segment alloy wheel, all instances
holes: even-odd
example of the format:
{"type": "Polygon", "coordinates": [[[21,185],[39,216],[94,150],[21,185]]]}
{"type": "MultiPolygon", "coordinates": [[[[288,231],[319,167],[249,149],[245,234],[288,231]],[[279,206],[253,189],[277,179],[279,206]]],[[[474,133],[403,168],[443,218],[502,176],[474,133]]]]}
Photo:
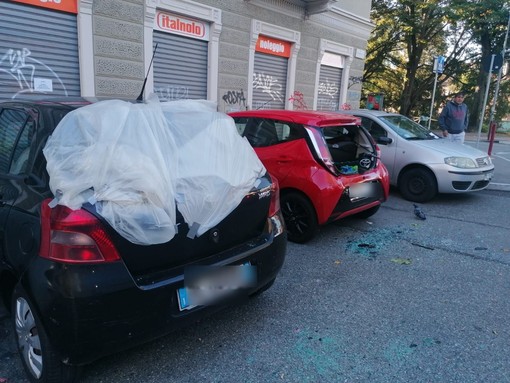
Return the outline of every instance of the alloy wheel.
{"type": "Polygon", "coordinates": [[[43,366],[41,344],[38,330],[36,325],[34,316],[29,304],[23,297],[18,297],[16,301],[15,314],[15,326],[18,344],[21,353],[26,365],[29,369],[33,376],[37,379],[41,378],[43,366]]]}
{"type": "Polygon", "coordinates": [[[317,231],[318,227],[315,211],[309,200],[297,193],[286,193],[281,198],[281,207],[288,233],[289,240],[293,242],[303,243],[311,239],[317,231]]]}

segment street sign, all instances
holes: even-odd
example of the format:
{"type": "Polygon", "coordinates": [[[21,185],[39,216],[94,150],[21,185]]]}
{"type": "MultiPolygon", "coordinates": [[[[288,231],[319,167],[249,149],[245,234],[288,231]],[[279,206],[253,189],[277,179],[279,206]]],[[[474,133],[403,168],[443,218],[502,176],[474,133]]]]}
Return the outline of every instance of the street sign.
{"type": "Polygon", "coordinates": [[[443,73],[445,61],[445,57],[443,56],[438,56],[434,58],[434,62],[433,71],[435,73],[439,73],[439,74],[443,73]]]}
{"type": "Polygon", "coordinates": [[[494,73],[498,73],[499,69],[502,67],[503,63],[503,56],[500,54],[495,54],[493,55],[484,57],[482,61],[482,66],[483,70],[487,73],[491,71],[490,69],[491,61],[494,61],[493,62],[492,65],[492,72],[494,73]],[[494,56],[493,60],[492,59],[492,56],[494,56]]]}

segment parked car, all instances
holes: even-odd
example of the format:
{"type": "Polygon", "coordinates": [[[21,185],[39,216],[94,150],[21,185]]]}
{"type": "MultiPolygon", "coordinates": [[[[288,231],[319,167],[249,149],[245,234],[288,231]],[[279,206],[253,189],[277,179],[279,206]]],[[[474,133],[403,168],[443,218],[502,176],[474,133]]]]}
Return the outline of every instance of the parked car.
{"type": "MultiPolygon", "coordinates": [[[[284,261],[287,241],[280,210],[278,184],[265,170],[233,211],[220,222],[201,235],[190,236],[182,214],[177,209],[174,238],[165,243],[142,245],[131,242],[117,232],[98,212],[98,204],[91,201],[74,210],[58,203],[58,196],[49,189],[52,177],[47,171],[47,161],[43,151],[60,121],[75,112],[89,107],[87,101],[15,101],[0,102],[0,296],[6,307],[12,308],[12,319],[21,360],[31,382],[73,382],[78,378],[80,367],[97,359],[163,335],[195,321],[207,314],[264,291],[272,285],[284,261]],[[209,291],[201,295],[199,290],[205,286],[209,291]],[[230,290],[231,294],[224,294],[219,290],[230,290]]],[[[241,141],[230,118],[224,114],[224,120],[231,124],[232,134],[241,141]]],[[[102,118],[98,114],[90,116],[97,122],[102,118]]],[[[112,109],[113,119],[122,119],[112,109]]],[[[203,186],[203,190],[212,190],[209,184],[203,186]]],[[[93,172],[101,173],[102,168],[93,168],[93,172]]],[[[69,145],[70,155],[76,149],[69,145]]],[[[88,180],[76,179],[77,184],[88,180]]]]}
{"type": "Polygon", "coordinates": [[[416,202],[425,202],[431,200],[439,193],[463,193],[481,190],[487,187],[493,175],[494,169],[490,156],[483,152],[470,146],[453,143],[441,138],[437,135],[403,115],[373,110],[351,110],[338,112],[360,117],[362,125],[369,131],[380,147],[382,161],[389,171],[391,184],[397,186],[401,194],[405,199],[416,202]]]}
{"type": "Polygon", "coordinates": [[[310,240],[316,233],[319,226],[351,215],[366,218],[376,213],[381,205],[388,197],[389,183],[387,170],[379,160],[377,146],[366,130],[359,125],[359,119],[330,112],[275,110],[252,110],[229,113],[234,119],[240,134],[247,138],[270,173],[277,178],[281,189],[281,206],[288,233],[289,240],[300,243],[310,240]]]}

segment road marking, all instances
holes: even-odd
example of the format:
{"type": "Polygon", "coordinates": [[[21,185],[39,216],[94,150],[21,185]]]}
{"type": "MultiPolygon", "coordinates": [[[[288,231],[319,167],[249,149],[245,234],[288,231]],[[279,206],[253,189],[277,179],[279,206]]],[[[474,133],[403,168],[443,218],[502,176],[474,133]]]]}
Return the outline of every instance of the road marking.
{"type": "Polygon", "coordinates": [[[508,162],[510,162],[510,158],[509,160],[508,158],[497,155],[493,155],[493,157],[499,158],[508,162]]]}

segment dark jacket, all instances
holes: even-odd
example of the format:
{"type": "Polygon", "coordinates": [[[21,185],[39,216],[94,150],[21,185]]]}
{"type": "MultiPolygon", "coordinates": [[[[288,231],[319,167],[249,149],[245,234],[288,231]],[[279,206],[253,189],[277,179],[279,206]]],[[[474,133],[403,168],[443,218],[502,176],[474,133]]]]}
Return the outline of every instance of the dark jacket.
{"type": "Polygon", "coordinates": [[[469,118],[468,108],[464,103],[458,104],[450,100],[443,109],[439,117],[438,123],[442,131],[447,131],[451,134],[456,134],[461,133],[467,129],[469,118]]]}

